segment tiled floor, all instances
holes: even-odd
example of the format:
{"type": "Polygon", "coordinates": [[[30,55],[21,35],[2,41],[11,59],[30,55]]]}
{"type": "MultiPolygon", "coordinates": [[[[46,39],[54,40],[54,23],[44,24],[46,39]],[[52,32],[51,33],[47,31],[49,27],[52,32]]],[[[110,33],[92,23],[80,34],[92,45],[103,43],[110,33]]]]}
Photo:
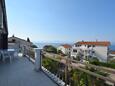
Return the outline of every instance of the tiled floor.
{"type": "Polygon", "coordinates": [[[24,58],[17,58],[16,60],[15,58],[12,62],[12,63],[7,62],[5,63],[1,63],[0,61],[0,86],[57,86],[57,84],[56,84],[50,79],[42,72],[41,71],[37,72],[34,70],[34,66],[28,59],[24,58]]]}

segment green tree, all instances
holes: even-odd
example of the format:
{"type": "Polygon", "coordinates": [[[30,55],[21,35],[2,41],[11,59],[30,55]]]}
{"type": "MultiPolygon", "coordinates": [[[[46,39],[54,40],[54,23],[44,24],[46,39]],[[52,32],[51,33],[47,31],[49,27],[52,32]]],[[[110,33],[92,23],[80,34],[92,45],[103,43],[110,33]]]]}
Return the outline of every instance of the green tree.
{"type": "Polygon", "coordinates": [[[51,45],[47,45],[43,47],[43,50],[47,52],[56,53],[57,53],[57,49],[53,46],[51,45]]]}
{"type": "Polygon", "coordinates": [[[27,42],[30,42],[29,36],[27,39],[27,42]]]}
{"type": "Polygon", "coordinates": [[[35,48],[39,48],[34,44],[30,47],[35,48]]]}
{"type": "Polygon", "coordinates": [[[62,54],[62,51],[60,50],[57,51],[58,54],[62,54]]]}

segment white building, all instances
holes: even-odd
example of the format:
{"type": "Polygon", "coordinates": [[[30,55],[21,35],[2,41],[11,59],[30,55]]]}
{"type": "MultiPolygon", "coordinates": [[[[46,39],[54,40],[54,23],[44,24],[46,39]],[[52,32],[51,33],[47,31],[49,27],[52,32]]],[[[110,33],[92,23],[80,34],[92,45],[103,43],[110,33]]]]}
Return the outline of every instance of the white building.
{"type": "Polygon", "coordinates": [[[56,49],[62,51],[62,53],[66,55],[71,52],[71,45],[67,44],[65,44],[60,46],[56,49]]]}
{"type": "Polygon", "coordinates": [[[75,43],[72,47],[71,56],[71,57],[75,58],[80,55],[81,55],[82,58],[85,59],[89,57],[95,57],[99,59],[101,61],[106,62],[108,58],[108,55],[110,42],[106,41],[98,41],[90,42],[92,41],[86,42],[82,41],[80,42],[75,43]]]}
{"type": "Polygon", "coordinates": [[[110,51],[109,54],[109,60],[114,60],[115,58],[115,51],[110,51]]]}
{"type": "Polygon", "coordinates": [[[29,42],[23,39],[17,37],[11,36],[13,37],[9,37],[8,40],[8,48],[10,49],[14,49],[18,51],[18,52],[27,53],[27,51],[32,50],[32,47],[33,43],[31,42],[29,42]]]}

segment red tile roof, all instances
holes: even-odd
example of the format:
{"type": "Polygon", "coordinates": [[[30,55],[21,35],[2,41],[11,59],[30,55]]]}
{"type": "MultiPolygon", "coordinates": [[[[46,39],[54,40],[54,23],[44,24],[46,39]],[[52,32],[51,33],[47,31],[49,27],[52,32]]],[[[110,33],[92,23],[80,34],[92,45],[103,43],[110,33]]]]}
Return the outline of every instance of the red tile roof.
{"type": "Polygon", "coordinates": [[[110,54],[115,54],[115,51],[110,51],[110,54]]]}
{"type": "Polygon", "coordinates": [[[88,41],[84,42],[86,41],[80,41],[82,42],[78,42],[75,44],[82,45],[90,45],[103,46],[109,46],[110,44],[110,42],[108,41],[88,41]]]}
{"type": "Polygon", "coordinates": [[[61,45],[65,48],[71,48],[72,46],[68,44],[61,45]]]}

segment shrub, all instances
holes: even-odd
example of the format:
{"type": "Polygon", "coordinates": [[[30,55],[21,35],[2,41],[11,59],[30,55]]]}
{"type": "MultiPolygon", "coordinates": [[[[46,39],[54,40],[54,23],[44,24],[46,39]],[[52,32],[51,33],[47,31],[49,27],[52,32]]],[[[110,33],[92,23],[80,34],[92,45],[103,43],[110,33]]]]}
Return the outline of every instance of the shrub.
{"type": "Polygon", "coordinates": [[[95,65],[107,67],[114,68],[115,70],[115,64],[111,63],[107,63],[103,62],[93,61],[94,62],[90,62],[90,63],[95,65]]]}

